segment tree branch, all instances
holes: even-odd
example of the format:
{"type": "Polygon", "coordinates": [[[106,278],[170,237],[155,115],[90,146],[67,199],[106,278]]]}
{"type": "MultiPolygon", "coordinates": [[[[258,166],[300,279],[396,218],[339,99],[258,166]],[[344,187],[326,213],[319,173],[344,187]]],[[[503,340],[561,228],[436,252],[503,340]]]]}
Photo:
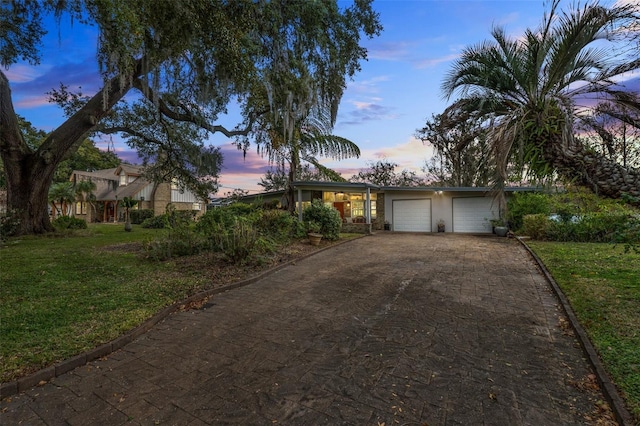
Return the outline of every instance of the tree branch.
{"type": "Polygon", "coordinates": [[[182,104],[177,105],[182,109],[188,112],[183,113],[176,111],[160,96],[156,97],[152,88],[147,86],[143,86],[143,82],[139,80],[134,82],[134,87],[138,90],[149,100],[157,99],[159,112],[172,120],[192,123],[212,133],[221,133],[230,138],[237,136],[247,136],[251,131],[254,124],[258,117],[268,112],[267,110],[258,112],[250,116],[249,122],[244,129],[238,129],[230,130],[221,125],[214,125],[209,123],[202,117],[190,111],[189,108],[182,104]]]}
{"type": "Polygon", "coordinates": [[[30,150],[20,131],[16,114],[13,105],[11,95],[11,91],[8,80],[4,73],[0,69],[0,151],[7,156],[5,159],[12,158],[23,155],[29,152],[30,150]]]}

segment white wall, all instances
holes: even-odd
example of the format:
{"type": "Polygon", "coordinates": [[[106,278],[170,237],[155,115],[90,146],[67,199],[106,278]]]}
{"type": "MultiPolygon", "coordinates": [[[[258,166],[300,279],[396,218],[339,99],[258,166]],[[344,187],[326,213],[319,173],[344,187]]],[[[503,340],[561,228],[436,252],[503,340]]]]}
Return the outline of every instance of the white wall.
{"type": "Polygon", "coordinates": [[[453,232],[453,198],[468,197],[492,197],[492,195],[481,191],[453,191],[413,190],[403,191],[384,191],[385,213],[385,220],[393,224],[393,200],[424,199],[431,199],[431,232],[437,232],[437,222],[442,219],[445,223],[445,232],[453,232]]]}

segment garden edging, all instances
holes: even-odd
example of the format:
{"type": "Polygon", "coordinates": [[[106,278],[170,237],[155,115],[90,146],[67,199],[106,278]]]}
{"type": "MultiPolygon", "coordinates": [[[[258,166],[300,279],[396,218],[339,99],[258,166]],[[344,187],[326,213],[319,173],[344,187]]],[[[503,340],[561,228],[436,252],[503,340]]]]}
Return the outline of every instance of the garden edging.
{"type": "Polygon", "coordinates": [[[549,271],[541,260],[522,238],[515,237],[522,244],[532,257],[539,267],[548,283],[549,283],[561,304],[564,311],[572,327],[578,338],[579,342],[587,356],[589,361],[595,372],[599,384],[620,426],[634,426],[635,422],[619,393],[617,388],[606,371],[599,357],[586,332],[579,322],[577,317],[571,306],[569,301],[549,271]]]}
{"type": "Polygon", "coordinates": [[[367,236],[363,236],[352,238],[332,244],[276,266],[249,278],[227,285],[200,292],[164,308],[159,312],[135,328],[111,341],[85,352],[10,382],[0,384],[0,400],[32,388],[90,362],[115,352],[147,332],[154,326],[175,312],[190,304],[220,293],[251,284],[263,278],[299,261],[331,248],[367,236]]]}

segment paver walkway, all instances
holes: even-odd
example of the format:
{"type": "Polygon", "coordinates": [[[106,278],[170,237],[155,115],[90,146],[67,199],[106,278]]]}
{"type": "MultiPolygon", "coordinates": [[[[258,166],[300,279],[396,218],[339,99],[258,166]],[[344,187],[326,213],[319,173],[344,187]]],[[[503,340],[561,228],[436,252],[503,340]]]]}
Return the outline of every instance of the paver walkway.
{"type": "Polygon", "coordinates": [[[202,309],[175,314],[123,349],[1,403],[0,424],[51,424],[91,425],[146,424],[196,425],[213,424],[266,425],[276,424],[297,425],[340,424],[367,425],[583,425],[602,395],[583,386],[591,371],[573,335],[564,327],[555,297],[524,249],[514,240],[460,235],[429,235],[381,233],[332,248],[283,269],[255,283],[214,296],[202,309]]]}

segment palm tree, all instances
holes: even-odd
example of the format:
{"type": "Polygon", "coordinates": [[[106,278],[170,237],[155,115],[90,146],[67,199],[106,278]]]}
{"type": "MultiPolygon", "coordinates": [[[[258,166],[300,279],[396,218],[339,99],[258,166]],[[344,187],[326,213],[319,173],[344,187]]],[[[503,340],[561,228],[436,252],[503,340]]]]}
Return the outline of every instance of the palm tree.
{"type": "Polygon", "coordinates": [[[269,143],[261,145],[261,154],[269,158],[270,162],[279,164],[288,169],[287,192],[287,205],[290,212],[295,211],[295,203],[294,190],[292,183],[296,180],[302,161],[312,164],[318,172],[330,181],[347,181],[335,171],[319,163],[319,157],[329,158],[337,160],[360,156],[359,147],[353,142],[345,138],[331,134],[330,127],[326,121],[319,120],[315,117],[307,117],[292,133],[290,138],[286,137],[282,132],[274,131],[269,132],[270,136],[269,143]]]}
{"type": "Polygon", "coordinates": [[[62,216],[66,216],[68,211],[68,204],[75,202],[75,191],[72,182],[58,182],[51,185],[48,195],[49,201],[52,203],[54,219],[57,213],[62,216]],[[59,203],[59,206],[55,203],[59,203]]]}
{"type": "Polygon", "coordinates": [[[607,8],[595,2],[564,12],[559,11],[559,0],[553,0],[538,30],[527,29],[522,37],[511,40],[502,28],[492,29],[493,39],[465,49],[444,80],[442,87],[448,98],[458,91],[461,97],[445,112],[453,116],[470,114],[482,121],[489,131],[488,135],[498,167],[497,185],[507,180],[508,165],[516,163],[525,168],[535,178],[558,176],[588,187],[602,195],[619,198],[625,193],[640,198],[640,171],[619,164],[587,148],[574,136],[579,124],[588,124],[592,112],[600,102],[623,105],[628,113],[617,118],[637,127],[640,126],[640,98],[637,91],[625,86],[625,81],[631,73],[640,69],[640,57],[637,45],[631,44],[640,19],[640,8],[637,4],[607,8]]]}
{"type": "Polygon", "coordinates": [[[137,205],[138,201],[133,199],[129,197],[124,197],[124,199],[120,202],[121,204],[125,209],[125,231],[130,232],[131,232],[132,228],[130,220],[130,209],[137,205]]]}
{"type": "Polygon", "coordinates": [[[307,76],[289,77],[286,87],[281,86],[267,87],[267,93],[262,100],[268,99],[268,112],[264,113],[256,122],[253,135],[260,155],[268,158],[269,162],[283,169],[288,169],[287,198],[287,205],[290,212],[295,211],[294,190],[292,184],[296,179],[302,160],[313,165],[320,174],[332,181],[347,181],[338,174],[319,162],[319,157],[329,158],[337,160],[360,156],[360,150],[355,143],[345,138],[332,134],[332,129],[336,119],[339,96],[332,98],[323,98],[316,84],[307,76]]]}
{"type": "Polygon", "coordinates": [[[93,213],[93,218],[95,218],[95,214],[96,208],[94,202],[96,198],[93,192],[95,191],[97,187],[95,183],[90,179],[88,180],[81,180],[75,183],[75,190],[76,196],[82,200],[83,202],[87,202],[91,205],[93,213]]]}

